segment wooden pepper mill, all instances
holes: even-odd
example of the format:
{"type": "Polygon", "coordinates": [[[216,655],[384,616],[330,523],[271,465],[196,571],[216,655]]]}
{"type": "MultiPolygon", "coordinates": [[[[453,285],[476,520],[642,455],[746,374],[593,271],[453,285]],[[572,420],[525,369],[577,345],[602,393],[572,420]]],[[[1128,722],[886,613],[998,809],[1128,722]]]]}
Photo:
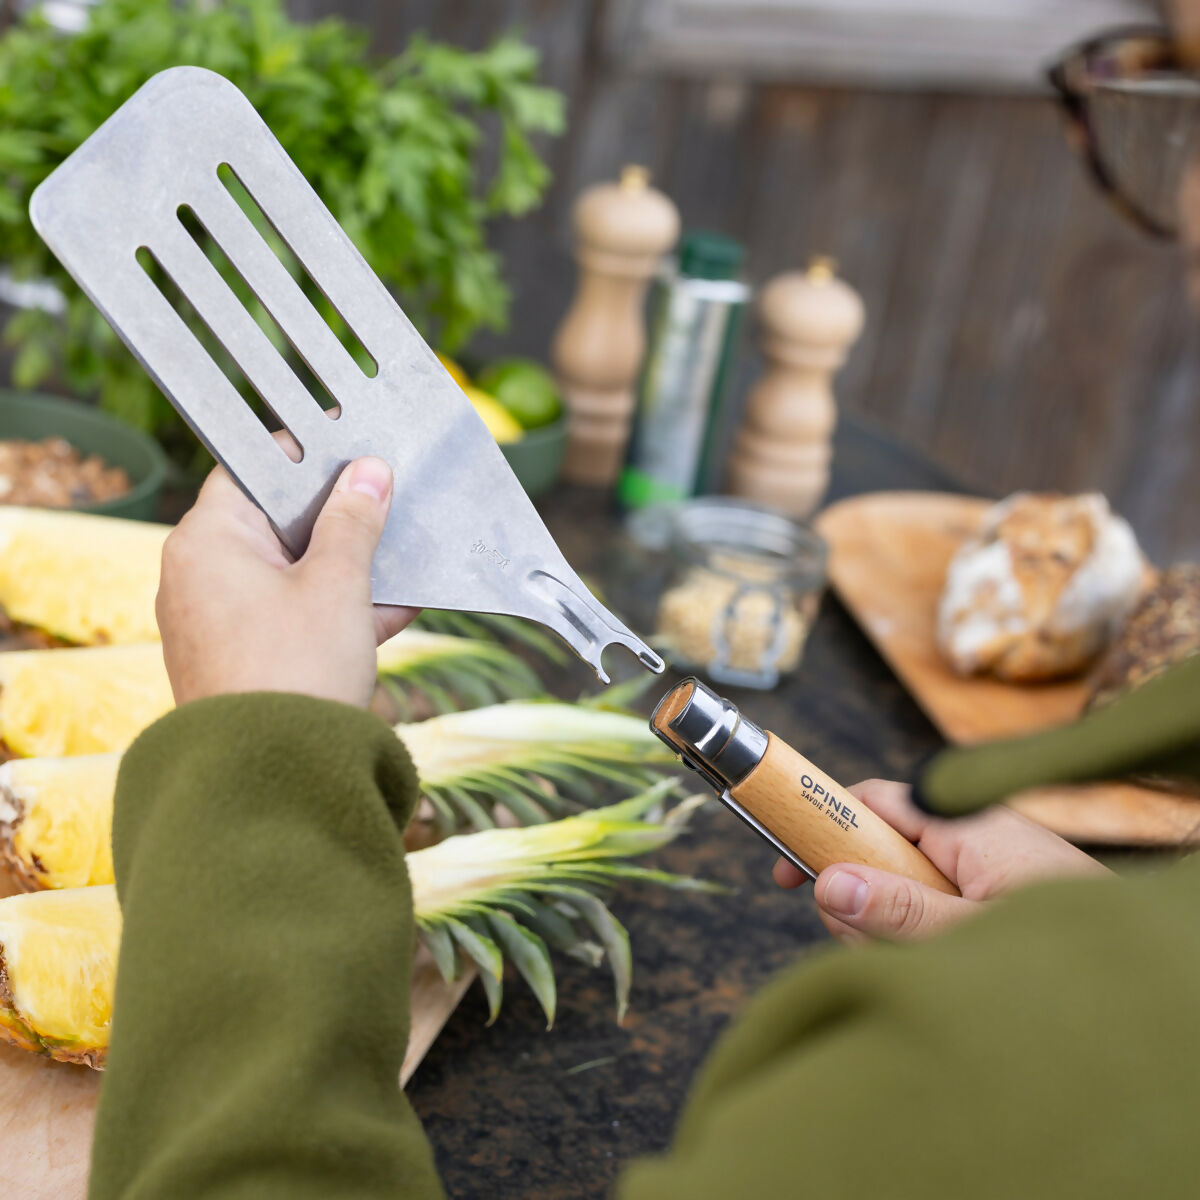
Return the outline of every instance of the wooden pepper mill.
{"type": "Polygon", "coordinates": [[[765,286],[758,305],[763,331],[762,344],[769,368],[748,396],[745,423],[736,436],[728,473],[728,491],[802,520],[814,511],[828,487],[836,407],[831,380],[860,334],[864,323],[864,306],[857,292],[835,276],[835,264],[827,258],[816,258],[805,272],[787,272],[776,277],[765,286]]]}
{"type": "Polygon", "coordinates": [[[635,402],[635,387],[646,344],[642,304],[649,281],[679,236],[679,212],[667,197],[650,186],[648,172],[642,167],[626,166],[618,183],[604,183],[586,189],[575,204],[574,217],[580,278],[575,298],[556,334],[551,354],[570,417],[563,477],[571,482],[604,486],[613,484],[623,463],[635,402]]]}

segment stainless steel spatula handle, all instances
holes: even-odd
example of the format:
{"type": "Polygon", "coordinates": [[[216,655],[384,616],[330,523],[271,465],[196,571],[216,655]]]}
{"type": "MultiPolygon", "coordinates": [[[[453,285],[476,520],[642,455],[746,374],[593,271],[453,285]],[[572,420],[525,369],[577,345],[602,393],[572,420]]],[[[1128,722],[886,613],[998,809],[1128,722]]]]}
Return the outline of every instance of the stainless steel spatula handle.
{"type": "Polygon", "coordinates": [[[387,459],[395,475],[394,504],[372,569],[373,598],[380,603],[512,614],[553,628],[607,682],[600,658],[611,643],[627,647],[651,670],[662,671],[660,657],[593,598],[566,562],[478,415],[244,96],[222,76],[197,68],[179,66],[153,77],[35,191],[30,212],[38,232],[208,448],[261,508],[292,552],[302,554],[323,501],[344,465],[365,453],[387,459]],[[167,278],[283,427],[290,431],[304,452],[300,462],[289,459],[159,285],[167,278]],[[316,382],[341,411],[333,420],[211,262],[208,250],[218,246],[316,382]],[[266,225],[289,250],[365,349],[376,369],[362,369],[263,235],[266,225]],[[254,203],[226,185],[224,166],[254,203]],[[153,259],[153,277],[138,261],[139,251],[153,259]]]}

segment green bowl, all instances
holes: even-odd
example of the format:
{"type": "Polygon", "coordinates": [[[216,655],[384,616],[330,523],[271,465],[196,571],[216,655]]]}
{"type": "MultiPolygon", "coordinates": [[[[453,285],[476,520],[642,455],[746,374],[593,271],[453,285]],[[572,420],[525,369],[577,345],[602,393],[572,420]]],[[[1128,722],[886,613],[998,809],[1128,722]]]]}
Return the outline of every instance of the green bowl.
{"type": "Polygon", "coordinates": [[[71,506],[79,511],[151,521],[157,516],[159,499],[168,471],[168,462],[157,442],[145,433],[93,407],[47,395],[0,390],[0,439],[20,439],[37,441],[52,436],[60,436],[85,455],[96,454],[109,465],[125,468],[132,486],[127,494],[105,501],[71,506]]]}
{"type": "Polygon", "coordinates": [[[558,479],[566,448],[567,418],[565,414],[548,425],[528,431],[519,441],[501,444],[500,448],[513,471],[530,497],[535,498],[548,490],[558,479]]]}

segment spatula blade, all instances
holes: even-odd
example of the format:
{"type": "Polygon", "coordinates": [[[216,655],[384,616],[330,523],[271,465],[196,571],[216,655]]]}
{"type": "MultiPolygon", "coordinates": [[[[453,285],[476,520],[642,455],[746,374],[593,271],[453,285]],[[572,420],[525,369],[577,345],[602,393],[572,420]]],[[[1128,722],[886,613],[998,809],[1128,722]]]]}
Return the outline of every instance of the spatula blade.
{"type": "Polygon", "coordinates": [[[366,453],[388,460],[396,477],[393,506],[372,568],[373,599],[379,603],[510,614],[553,628],[607,682],[601,658],[608,644],[624,645],[650,670],[663,670],[660,657],[593,598],[563,557],[479,416],[244,96],[222,76],[199,68],[179,66],[153,77],[36,189],[30,211],[38,232],[200,438],[264,512],[293,554],[304,552],[317,514],[343,466],[366,453]],[[303,451],[300,462],[290,460],[136,257],[147,250],[303,451]],[[185,207],[216,244],[341,411],[336,420],[327,415],[209,260],[180,217],[185,207]],[[371,377],[346,350],[221,179],[221,167],[229,167],[279,236],[357,337],[377,367],[371,377]]]}

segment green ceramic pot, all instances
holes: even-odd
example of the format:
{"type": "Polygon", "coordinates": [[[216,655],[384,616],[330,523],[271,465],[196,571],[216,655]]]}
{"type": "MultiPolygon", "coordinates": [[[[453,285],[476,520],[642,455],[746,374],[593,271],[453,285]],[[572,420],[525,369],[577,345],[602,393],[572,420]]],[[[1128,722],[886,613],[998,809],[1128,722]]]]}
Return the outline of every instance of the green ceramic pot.
{"type": "Polygon", "coordinates": [[[81,511],[150,521],[156,518],[160,494],[168,474],[168,461],[155,440],[139,430],[93,407],[47,395],[0,390],[0,439],[20,439],[37,441],[52,436],[62,437],[85,455],[98,454],[108,465],[123,467],[133,486],[125,495],[101,502],[72,506],[81,511]]]}
{"type": "Polygon", "coordinates": [[[558,479],[566,449],[567,419],[565,414],[551,424],[528,431],[519,441],[502,444],[500,448],[513,471],[531,499],[547,491],[558,479]]]}

